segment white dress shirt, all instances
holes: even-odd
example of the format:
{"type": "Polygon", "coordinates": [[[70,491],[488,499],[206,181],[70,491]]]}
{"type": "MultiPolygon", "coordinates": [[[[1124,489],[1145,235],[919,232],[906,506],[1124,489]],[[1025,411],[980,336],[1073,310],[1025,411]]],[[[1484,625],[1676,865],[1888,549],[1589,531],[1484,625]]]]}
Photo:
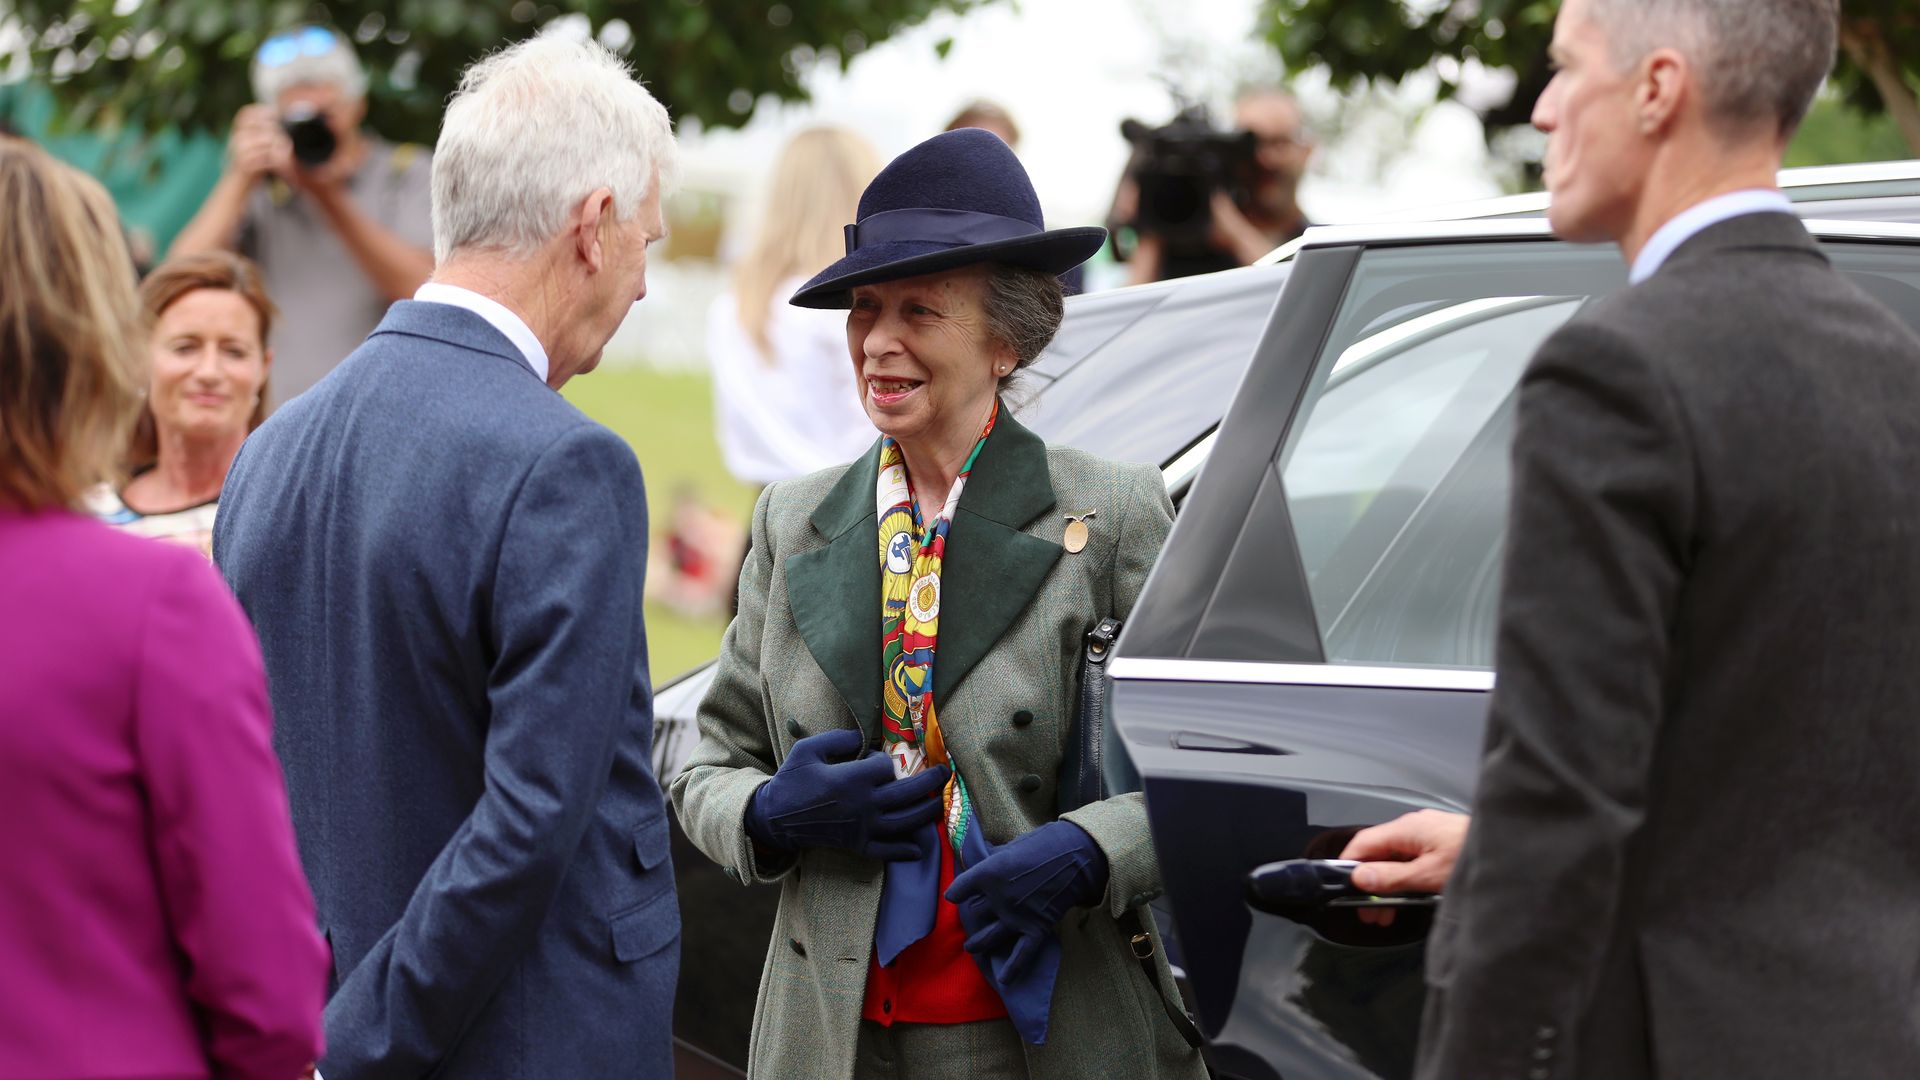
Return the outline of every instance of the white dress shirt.
{"type": "Polygon", "coordinates": [[[1634,261],[1630,273],[1630,283],[1638,284],[1653,276],[1670,256],[1686,241],[1711,226],[1738,216],[1763,212],[1794,213],[1791,201],[1777,189],[1747,189],[1718,196],[1699,203],[1671,219],[1653,234],[1634,261]]]}
{"type": "Polygon", "coordinates": [[[418,288],[413,298],[417,301],[450,305],[470,311],[484,319],[511,342],[543,382],[547,380],[550,366],[548,356],[540,342],[523,320],[502,304],[479,293],[457,286],[429,281],[418,288]]]}

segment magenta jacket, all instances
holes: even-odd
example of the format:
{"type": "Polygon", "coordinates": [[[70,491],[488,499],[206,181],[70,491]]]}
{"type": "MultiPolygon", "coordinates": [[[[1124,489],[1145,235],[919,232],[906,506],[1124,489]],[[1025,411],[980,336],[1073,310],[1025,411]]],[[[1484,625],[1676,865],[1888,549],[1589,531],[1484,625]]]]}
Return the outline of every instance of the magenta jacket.
{"type": "Polygon", "coordinates": [[[0,1078],[230,1078],[293,1080],[318,1056],[329,960],[295,848],[258,648],[240,609],[205,558],[190,548],[126,535],[64,510],[29,515],[0,508],[0,1078]]]}

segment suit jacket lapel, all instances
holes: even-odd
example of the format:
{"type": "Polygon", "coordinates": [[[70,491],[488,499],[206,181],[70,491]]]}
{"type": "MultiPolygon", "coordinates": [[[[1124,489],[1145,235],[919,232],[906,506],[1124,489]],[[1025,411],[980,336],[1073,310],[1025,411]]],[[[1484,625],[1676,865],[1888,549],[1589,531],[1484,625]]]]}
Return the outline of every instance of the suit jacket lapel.
{"type": "MultiPolygon", "coordinates": [[[[1064,549],[1058,544],[1019,531],[1055,505],[1056,499],[1050,480],[1045,443],[1013,419],[1003,402],[1000,416],[971,473],[950,527],[942,570],[939,635],[933,673],[933,687],[938,704],[950,703],[957,688],[1031,601],[1064,549]]],[[[877,549],[868,555],[877,576],[877,549]]]]}
{"type": "Polygon", "coordinates": [[[880,712],[881,667],[880,624],[881,603],[878,528],[875,500],[880,445],[877,440],[867,454],[851,465],[810,516],[813,526],[830,542],[824,547],[790,556],[785,563],[788,598],[797,629],[818,664],[841,695],[870,744],[877,738],[880,712]]]}

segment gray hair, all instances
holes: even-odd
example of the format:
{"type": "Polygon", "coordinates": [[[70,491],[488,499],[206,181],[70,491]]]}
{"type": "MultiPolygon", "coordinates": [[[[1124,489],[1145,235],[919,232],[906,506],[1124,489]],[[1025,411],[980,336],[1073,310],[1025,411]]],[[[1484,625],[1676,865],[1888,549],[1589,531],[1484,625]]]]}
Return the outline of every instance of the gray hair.
{"type": "Polygon", "coordinates": [[[1058,277],[1041,271],[998,264],[990,265],[983,302],[983,313],[989,334],[1012,349],[1016,356],[1015,372],[1001,379],[1002,389],[1009,386],[1019,371],[1030,365],[1053,339],[1061,324],[1064,312],[1064,293],[1058,277]]]}
{"type": "Polygon", "coordinates": [[[1792,135],[1804,118],[1819,87],[1834,66],[1840,0],[1592,0],[1590,14],[1606,35],[1615,66],[1623,71],[1636,65],[1657,48],[1675,46],[1697,66],[1708,113],[1729,128],[1746,129],[1765,123],[1774,125],[1781,136],[1792,135]]]}
{"type": "Polygon", "coordinates": [[[477,61],[465,72],[445,114],[432,162],[432,223],[437,261],[462,248],[487,248],[525,256],[551,240],[585,197],[602,186],[612,191],[616,219],[629,220],[648,195],[656,173],[663,188],[670,187],[677,170],[677,152],[667,111],[633,76],[626,64],[604,46],[549,33],[523,41],[477,61]]]}
{"type": "Polygon", "coordinates": [[[275,106],[281,94],[294,87],[308,85],[329,85],[337,87],[346,98],[363,98],[367,93],[368,77],[351,44],[339,33],[321,27],[299,27],[284,33],[291,34],[319,31],[333,37],[332,45],[323,52],[314,54],[298,53],[284,63],[263,66],[257,51],[250,67],[250,80],[257,102],[275,106]]]}

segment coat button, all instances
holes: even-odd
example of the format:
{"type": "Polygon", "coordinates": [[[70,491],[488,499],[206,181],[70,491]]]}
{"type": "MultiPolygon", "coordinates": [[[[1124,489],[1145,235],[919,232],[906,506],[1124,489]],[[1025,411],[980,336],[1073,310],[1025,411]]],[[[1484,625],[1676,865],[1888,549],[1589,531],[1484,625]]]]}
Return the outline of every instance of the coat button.
{"type": "Polygon", "coordinates": [[[727,865],[724,869],[725,875],[736,883],[740,881],[740,876],[736,868],[727,865]]]}
{"type": "Polygon", "coordinates": [[[1011,723],[1016,727],[1025,727],[1031,724],[1034,718],[1030,710],[1022,709],[1014,713],[1011,718],[1011,723]]]}
{"type": "Polygon", "coordinates": [[[1549,1061],[1553,1055],[1552,1049],[1548,1047],[1543,1046],[1535,1049],[1532,1056],[1535,1060],[1543,1063],[1549,1061]]]}
{"type": "Polygon", "coordinates": [[[802,957],[806,957],[806,948],[796,939],[789,938],[789,945],[796,954],[802,957]]]}
{"type": "Polygon", "coordinates": [[[786,723],[786,730],[789,736],[797,740],[803,738],[805,734],[804,730],[795,718],[789,717],[786,723]]]}
{"type": "Polygon", "coordinates": [[[1031,795],[1040,791],[1043,785],[1043,779],[1036,774],[1027,774],[1021,778],[1018,784],[1019,790],[1023,793],[1031,795]]]}
{"type": "Polygon", "coordinates": [[[1542,1041],[1548,1041],[1557,1037],[1557,1029],[1549,1025],[1543,1025],[1538,1028],[1536,1032],[1536,1038],[1542,1041]]]}

